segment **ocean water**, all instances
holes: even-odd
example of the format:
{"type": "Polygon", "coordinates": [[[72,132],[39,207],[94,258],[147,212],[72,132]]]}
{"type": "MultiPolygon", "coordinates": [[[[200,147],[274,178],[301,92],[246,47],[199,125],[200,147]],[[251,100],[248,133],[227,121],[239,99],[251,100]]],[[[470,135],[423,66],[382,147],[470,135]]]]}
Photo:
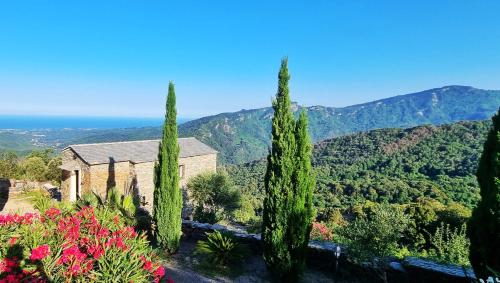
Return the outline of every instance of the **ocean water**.
{"type": "MultiPolygon", "coordinates": [[[[22,129],[26,130],[31,129],[62,129],[66,128],[81,129],[102,129],[125,128],[129,128],[155,126],[161,126],[164,118],[148,118],[126,117],[82,117],[60,116],[34,116],[0,115],[0,129],[22,129]]],[[[178,118],[178,123],[180,124],[189,120],[188,118],[178,118]]]]}

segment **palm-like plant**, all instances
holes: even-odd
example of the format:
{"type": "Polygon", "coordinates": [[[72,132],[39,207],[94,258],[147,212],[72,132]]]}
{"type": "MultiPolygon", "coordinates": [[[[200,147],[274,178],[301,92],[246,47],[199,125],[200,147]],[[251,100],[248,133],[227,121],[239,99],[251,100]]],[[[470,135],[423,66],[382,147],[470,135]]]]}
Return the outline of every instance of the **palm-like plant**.
{"type": "Polygon", "coordinates": [[[137,209],[136,202],[134,202],[134,197],[131,195],[124,195],[120,194],[116,188],[111,188],[108,192],[107,198],[104,198],[94,192],[85,194],[80,198],[77,204],[78,207],[88,206],[99,207],[106,207],[118,212],[121,216],[125,218],[129,224],[134,224],[137,209]]]}
{"type": "Polygon", "coordinates": [[[238,263],[242,261],[248,253],[248,250],[246,246],[237,242],[235,238],[229,233],[222,233],[218,231],[215,231],[211,233],[206,233],[208,239],[198,241],[196,248],[196,253],[206,256],[206,260],[210,262],[219,266],[226,266],[238,263]]]}

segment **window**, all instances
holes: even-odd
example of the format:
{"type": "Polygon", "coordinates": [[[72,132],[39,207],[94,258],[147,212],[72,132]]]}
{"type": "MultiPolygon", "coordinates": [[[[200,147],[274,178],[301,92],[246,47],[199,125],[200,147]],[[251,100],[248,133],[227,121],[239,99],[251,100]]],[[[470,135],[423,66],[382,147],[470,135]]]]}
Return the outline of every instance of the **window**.
{"type": "Polygon", "coordinates": [[[185,173],[185,165],[179,165],[179,177],[182,179],[184,179],[185,173]]]}

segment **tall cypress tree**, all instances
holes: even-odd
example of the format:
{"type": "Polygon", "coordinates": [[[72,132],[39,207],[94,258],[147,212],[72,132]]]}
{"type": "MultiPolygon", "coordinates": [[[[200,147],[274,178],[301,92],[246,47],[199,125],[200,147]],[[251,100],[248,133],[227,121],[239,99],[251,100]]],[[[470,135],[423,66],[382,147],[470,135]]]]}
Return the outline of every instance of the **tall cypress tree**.
{"type": "Polygon", "coordinates": [[[308,131],[308,121],[306,112],[302,109],[296,127],[295,137],[297,146],[294,180],[294,184],[293,201],[291,205],[291,215],[289,225],[289,236],[292,258],[292,269],[290,273],[291,279],[296,279],[298,275],[302,272],[305,266],[305,255],[309,241],[309,237],[312,226],[312,222],[314,217],[312,200],[313,196],[313,190],[315,186],[315,179],[313,175],[311,161],[312,147],[308,131]]]}
{"type": "Polygon", "coordinates": [[[153,219],[156,226],[155,236],[158,245],[170,253],[174,252],[178,249],[181,233],[181,229],[182,221],[181,217],[182,207],[182,195],[179,184],[179,173],[178,162],[179,156],[178,133],[176,118],[177,114],[176,107],[176,100],[173,82],[169,82],[168,96],[167,96],[165,120],[163,130],[163,136],[159,146],[158,162],[155,167],[155,183],[154,198],[153,219]]]}
{"type": "Polygon", "coordinates": [[[292,258],[289,248],[289,242],[287,241],[289,214],[289,207],[292,203],[293,187],[293,179],[295,160],[296,147],[295,138],[295,122],[291,107],[288,84],[289,78],[287,63],[287,59],[285,58],[281,61],[281,66],[278,77],[278,89],[276,97],[273,102],[274,116],[272,120],[272,137],[271,141],[272,147],[268,156],[268,160],[267,169],[265,177],[265,184],[266,196],[264,200],[263,222],[262,229],[262,236],[264,252],[264,259],[269,269],[274,273],[280,276],[288,273],[292,268],[292,258]]]}
{"type": "Polygon", "coordinates": [[[491,269],[500,273],[500,108],[499,111],[493,118],[493,125],[488,135],[480,161],[477,173],[477,177],[480,189],[481,200],[474,210],[469,223],[469,229],[468,233],[471,241],[470,252],[470,261],[478,278],[485,278],[492,275],[491,269]]]}

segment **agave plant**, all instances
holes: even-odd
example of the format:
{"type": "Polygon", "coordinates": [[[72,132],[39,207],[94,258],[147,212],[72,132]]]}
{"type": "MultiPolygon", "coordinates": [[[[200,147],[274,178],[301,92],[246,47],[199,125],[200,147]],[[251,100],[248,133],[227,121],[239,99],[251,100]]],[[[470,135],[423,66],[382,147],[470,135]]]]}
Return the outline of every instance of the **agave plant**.
{"type": "Polygon", "coordinates": [[[220,266],[226,266],[238,263],[242,261],[248,253],[248,249],[245,245],[238,243],[232,235],[228,233],[222,233],[218,231],[215,231],[210,233],[206,233],[208,239],[198,241],[196,248],[196,253],[205,256],[207,261],[220,266]]]}

